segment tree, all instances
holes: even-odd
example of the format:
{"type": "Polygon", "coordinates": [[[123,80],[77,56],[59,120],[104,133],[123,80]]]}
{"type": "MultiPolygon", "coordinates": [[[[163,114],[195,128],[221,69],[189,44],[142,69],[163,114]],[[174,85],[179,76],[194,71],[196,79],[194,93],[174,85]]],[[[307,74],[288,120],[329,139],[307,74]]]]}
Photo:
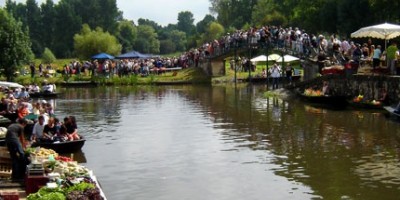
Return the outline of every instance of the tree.
{"type": "Polygon", "coordinates": [[[278,7],[273,1],[269,0],[259,0],[257,4],[258,5],[254,7],[254,9],[252,17],[252,24],[259,26],[265,25],[269,25],[286,26],[288,21],[286,17],[280,12],[278,7]]]}
{"type": "Polygon", "coordinates": [[[176,52],[176,46],[174,42],[170,39],[165,39],[167,40],[161,40],[160,43],[160,53],[163,54],[167,54],[171,53],[176,52]]]}
{"type": "Polygon", "coordinates": [[[147,25],[152,27],[153,29],[157,31],[158,30],[162,28],[162,26],[161,26],[157,23],[154,21],[147,19],[139,18],[138,20],[138,24],[139,26],[143,25],[147,25]]]}
{"type": "Polygon", "coordinates": [[[52,49],[57,57],[62,57],[67,58],[72,56],[74,44],[74,40],[73,39],[74,35],[80,31],[82,26],[82,20],[79,15],[74,9],[71,4],[66,1],[62,0],[55,6],[56,14],[56,26],[54,34],[54,38],[57,42],[52,49]]]}
{"type": "Polygon", "coordinates": [[[141,52],[146,53],[159,53],[160,51],[160,41],[158,40],[158,36],[153,27],[148,25],[140,25],[137,27],[138,31],[137,40],[136,40],[134,48],[141,52]]]}
{"type": "Polygon", "coordinates": [[[116,55],[120,54],[122,47],[118,42],[117,38],[113,36],[108,32],[104,32],[102,28],[98,27],[94,30],[90,29],[89,25],[83,24],[80,34],[75,34],[74,39],[74,47],[75,51],[79,58],[83,59],[87,59],[91,56],[98,53],[104,52],[112,55],[116,55]]]}
{"type": "Polygon", "coordinates": [[[216,21],[215,17],[211,16],[213,15],[208,14],[202,19],[204,20],[199,21],[196,25],[196,29],[198,33],[202,34],[205,33],[211,22],[212,22],[216,21]]]}
{"type": "Polygon", "coordinates": [[[18,22],[4,10],[0,8],[0,53],[1,57],[0,62],[0,70],[2,75],[6,76],[8,81],[12,81],[19,66],[28,61],[33,59],[33,54],[31,50],[31,43],[29,37],[29,33],[22,30],[22,23],[18,22]]]}
{"type": "Polygon", "coordinates": [[[46,2],[42,4],[41,5],[41,13],[40,17],[41,25],[40,29],[41,31],[41,37],[42,45],[51,49],[53,49],[56,42],[55,39],[54,35],[56,27],[56,12],[54,4],[52,0],[46,0],[46,2]]]}
{"type": "Polygon", "coordinates": [[[53,63],[56,59],[56,58],[50,49],[46,47],[44,50],[44,52],[42,54],[42,63],[49,64],[53,63]]]}
{"type": "Polygon", "coordinates": [[[36,0],[27,0],[26,3],[26,13],[27,25],[29,28],[29,32],[32,44],[32,49],[33,53],[37,56],[41,56],[40,55],[43,51],[44,50],[42,45],[41,34],[40,14],[40,10],[36,2],[36,0]]]}
{"type": "Polygon", "coordinates": [[[181,31],[175,30],[174,30],[170,32],[170,36],[169,36],[172,42],[175,44],[177,52],[178,51],[184,51],[186,50],[187,40],[186,33],[181,31]]]}
{"type": "Polygon", "coordinates": [[[225,31],[225,30],[223,26],[217,22],[212,22],[209,26],[206,33],[205,34],[203,38],[203,42],[211,41],[217,38],[221,38],[225,31]]]}
{"type": "Polygon", "coordinates": [[[133,21],[123,20],[118,23],[118,28],[117,35],[118,39],[122,46],[122,50],[123,52],[127,52],[133,50],[133,47],[135,42],[137,38],[137,29],[134,25],[133,21]]]}
{"type": "Polygon", "coordinates": [[[371,14],[373,14],[374,23],[377,24],[381,23],[385,21],[389,23],[400,23],[400,11],[399,13],[400,7],[400,2],[397,0],[383,0],[385,1],[379,0],[369,0],[372,10],[371,14]]]}
{"type": "Polygon", "coordinates": [[[189,36],[193,34],[195,30],[193,14],[189,11],[183,11],[185,12],[180,12],[178,15],[178,21],[177,26],[178,30],[183,32],[187,35],[189,36]]]}
{"type": "Polygon", "coordinates": [[[258,0],[210,0],[211,5],[210,10],[212,13],[217,14],[217,21],[225,27],[233,26],[237,29],[243,27],[243,25],[252,21],[252,13],[256,5],[258,0]]]}

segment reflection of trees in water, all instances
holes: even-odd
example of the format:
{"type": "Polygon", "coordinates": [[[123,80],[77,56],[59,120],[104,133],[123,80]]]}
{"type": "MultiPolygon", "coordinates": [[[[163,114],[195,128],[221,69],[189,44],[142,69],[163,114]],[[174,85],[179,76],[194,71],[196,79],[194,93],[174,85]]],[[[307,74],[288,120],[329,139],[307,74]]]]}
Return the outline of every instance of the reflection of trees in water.
{"type": "MultiPolygon", "coordinates": [[[[382,114],[363,111],[336,111],[305,107],[303,103],[292,100],[281,100],[277,98],[269,98],[261,100],[252,91],[251,87],[237,89],[226,87],[214,87],[211,92],[206,89],[200,89],[191,92],[192,99],[200,99],[202,106],[206,108],[211,117],[216,124],[216,128],[222,130],[222,137],[226,142],[236,144],[236,149],[245,147],[255,150],[268,149],[277,156],[272,162],[282,167],[274,170],[276,174],[301,182],[312,187],[316,194],[329,199],[340,199],[344,194],[356,199],[379,199],[379,193],[384,192],[387,197],[393,197],[398,192],[379,180],[370,179],[371,184],[366,184],[366,179],[374,174],[359,174],[360,163],[368,163],[364,157],[370,156],[378,151],[385,152],[392,157],[399,158],[396,149],[399,145],[397,138],[399,134],[398,125],[384,119],[382,114]]],[[[375,166],[362,164],[363,169],[375,166]]],[[[398,182],[392,178],[392,184],[398,182]]],[[[387,170],[394,170],[393,166],[387,170]]]]}

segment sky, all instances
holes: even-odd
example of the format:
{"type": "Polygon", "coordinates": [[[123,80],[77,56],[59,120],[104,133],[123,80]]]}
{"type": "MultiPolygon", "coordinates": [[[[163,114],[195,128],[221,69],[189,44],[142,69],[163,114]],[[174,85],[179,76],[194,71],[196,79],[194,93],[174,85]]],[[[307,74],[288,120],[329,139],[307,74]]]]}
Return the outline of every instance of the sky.
{"type": "MultiPolygon", "coordinates": [[[[195,23],[202,20],[206,14],[209,14],[209,10],[210,4],[209,0],[117,0],[117,6],[122,12],[123,10],[124,18],[130,20],[134,20],[137,25],[137,19],[142,18],[151,20],[163,26],[170,24],[176,24],[177,22],[178,13],[182,11],[189,11],[193,13],[195,21],[195,23]]],[[[3,7],[6,0],[0,0],[0,6],[3,7]]],[[[37,0],[39,5],[46,0],[37,0]]],[[[15,0],[18,2],[26,2],[26,0],[15,0]]],[[[53,0],[56,4],[59,0],[53,0]]]]}

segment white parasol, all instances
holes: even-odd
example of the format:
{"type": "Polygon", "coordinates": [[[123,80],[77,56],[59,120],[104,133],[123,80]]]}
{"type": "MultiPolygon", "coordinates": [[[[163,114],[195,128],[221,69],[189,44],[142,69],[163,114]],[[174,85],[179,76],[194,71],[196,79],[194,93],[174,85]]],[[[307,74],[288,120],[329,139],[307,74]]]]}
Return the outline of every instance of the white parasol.
{"type": "Polygon", "coordinates": [[[281,59],[281,56],[277,54],[272,54],[268,56],[268,60],[273,61],[275,61],[279,59],[280,57],[281,59]]]}
{"type": "Polygon", "coordinates": [[[283,58],[281,57],[275,61],[280,62],[286,62],[286,63],[300,60],[301,59],[290,55],[285,55],[283,58]]]}
{"type": "Polygon", "coordinates": [[[397,37],[400,36],[400,25],[392,24],[388,23],[384,23],[384,24],[375,25],[362,28],[351,34],[352,39],[353,38],[369,38],[367,37],[381,39],[385,40],[385,50],[386,48],[386,41],[397,37]]]}
{"type": "Polygon", "coordinates": [[[266,61],[267,59],[268,58],[264,55],[260,55],[260,56],[255,57],[250,60],[253,62],[266,61]]]}

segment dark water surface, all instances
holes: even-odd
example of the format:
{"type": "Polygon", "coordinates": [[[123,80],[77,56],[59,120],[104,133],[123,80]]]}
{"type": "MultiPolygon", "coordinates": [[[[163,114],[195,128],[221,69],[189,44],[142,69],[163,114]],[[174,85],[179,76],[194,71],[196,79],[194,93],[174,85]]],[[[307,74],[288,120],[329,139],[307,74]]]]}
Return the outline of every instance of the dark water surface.
{"type": "Polygon", "coordinates": [[[145,87],[141,88],[127,87],[114,88],[66,89],[63,97],[55,100],[57,116],[75,115],[79,121],[78,129],[88,140],[84,147],[80,156],[98,177],[108,198],[112,200],[138,199],[149,200],[158,199],[163,200],[184,199],[197,200],[214,199],[218,200],[251,199],[400,199],[400,166],[399,162],[400,134],[400,123],[387,118],[382,112],[349,110],[335,111],[311,107],[295,99],[266,98],[262,94],[265,89],[262,85],[238,88],[228,87],[194,86],[175,86],[173,87],[145,87]]]}

